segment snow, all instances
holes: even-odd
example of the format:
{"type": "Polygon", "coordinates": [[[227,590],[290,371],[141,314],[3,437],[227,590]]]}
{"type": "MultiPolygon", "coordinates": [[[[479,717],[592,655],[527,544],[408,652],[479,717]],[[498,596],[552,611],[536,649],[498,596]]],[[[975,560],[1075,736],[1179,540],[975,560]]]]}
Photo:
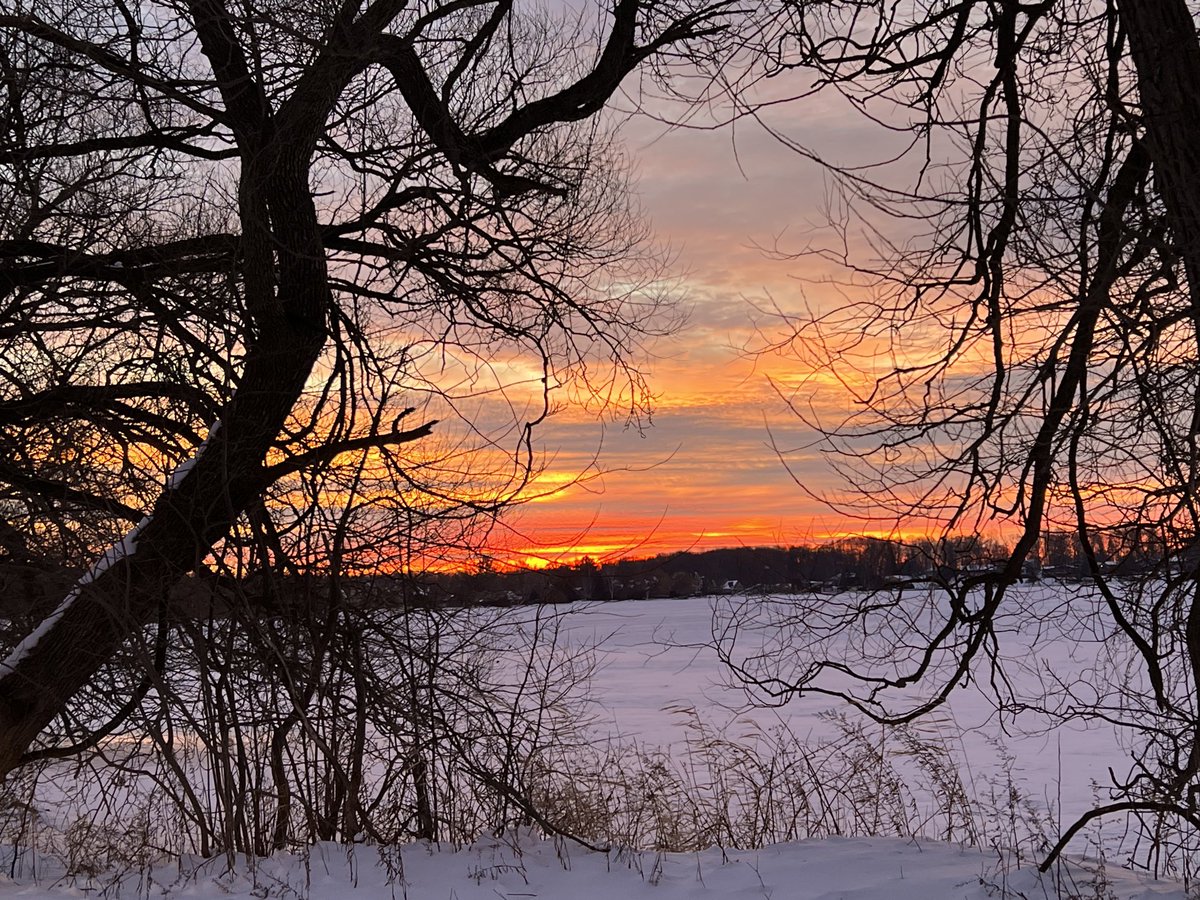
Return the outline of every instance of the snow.
{"type": "Polygon", "coordinates": [[[137,541],[141,533],[150,523],[151,519],[147,516],[142,518],[135,527],[128,532],[122,539],[105,550],[104,554],[93,566],[91,570],[82,577],[77,584],[76,590],[100,577],[102,573],[125,558],[132,555],[136,551],[137,541]]]}
{"type": "MultiPolygon", "coordinates": [[[[122,539],[106,549],[98,561],[77,582],[51,614],[44,619],[33,632],[22,640],[0,664],[0,678],[12,673],[20,663],[54,627],[76,601],[84,587],[98,578],[107,570],[135,552],[139,535],[150,524],[151,518],[147,516],[141,519],[122,539]]],[[[200,458],[222,424],[218,420],[211,425],[207,436],[193,454],[176,468],[168,479],[165,489],[169,492],[177,487],[200,458]]]]}
{"type": "Polygon", "coordinates": [[[460,849],[421,843],[380,849],[363,845],[319,845],[300,855],[283,854],[251,864],[239,859],[231,869],[224,857],[199,863],[90,879],[55,879],[47,872],[38,883],[22,877],[0,884],[0,898],[30,900],[88,896],[123,898],[312,898],[322,900],[613,900],[717,900],[723,898],[782,900],[976,900],[1000,897],[1091,897],[1136,900],[1187,900],[1181,884],[1160,881],[1093,861],[1075,861],[1041,877],[1027,861],[936,842],[873,838],[803,841],[751,851],[712,849],[698,853],[593,852],[560,840],[542,840],[528,836],[484,840],[460,849]]]}
{"type": "MultiPolygon", "coordinates": [[[[686,741],[689,717],[679,710],[696,709],[707,722],[736,734],[779,727],[812,740],[836,737],[836,723],[824,714],[837,708],[835,699],[815,695],[795,698],[778,708],[749,705],[745,690],[729,683],[729,675],[711,645],[713,614],[724,602],[713,598],[606,603],[567,613],[565,627],[578,643],[602,642],[601,671],[591,686],[605,730],[654,746],[678,745],[686,741]]],[[[1018,787],[1043,808],[1055,807],[1065,822],[1093,807],[1096,787],[1110,784],[1109,766],[1122,775],[1128,763],[1120,732],[1103,721],[1059,723],[1033,712],[1002,722],[984,685],[975,680],[952,693],[948,706],[924,719],[919,728],[947,745],[959,761],[965,777],[980,795],[1009,770],[1018,778],[1018,787]]],[[[1006,636],[1023,674],[1017,685],[1032,694],[1042,691],[1041,674],[1048,670],[1063,678],[1091,675],[1108,649],[1104,641],[1049,640],[1036,647],[1015,632],[1006,636]]],[[[1034,597],[1066,588],[1014,588],[1034,597]]]]}
{"type": "MultiPolygon", "coordinates": [[[[34,631],[19,642],[0,665],[0,678],[13,673],[19,664],[53,628],[77,599],[85,582],[82,578],[48,617],[42,620],[34,631]]],[[[90,582],[90,577],[84,576],[90,582]]]]}
{"type": "Polygon", "coordinates": [[[176,489],[202,456],[221,427],[221,419],[213,422],[205,439],[191,456],[179,464],[169,477],[165,489],[169,491],[176,489]]]}
{"type": "Polygon", "coordinates": [[[50,615],[41,621],[36,629],[17,644],[5,660],[0,663],[0,678],[12,673],[21,661],[54,627],[76,601],[84,587],[98,578],[105,571],[135,552],[139,535],[150,522],[150,516],[142,518],[121,540],[109,547],[91,569],[82,576],[50,615]]]}
{"type": "MultiPolygon", "coordinates": [[[[51,855],[1,858],[0,900],[78,896],[198,898],[287,897],[440,900],[551,898],[558,900],[706,900],[718,898],[763,898],[767,900],[911,900],[1000,897],[1081,897],[1184,900],[1189,894],[1180,882],[1158,882],[1121,866],[1132,854],[1107,851],[1104,863],[1071,858],[1043,877],[1034,869],[1042,851],[1002,843],[1003,822],[982,841],[987,850],[934,841],[879,837],[839,837],[779,844],[752,851],[714,848],[697,853],[593,852],[563,839],[545,840],[533,834],[484,839],[462,848],[416,843],[398,847],[320,845],[303,852],[254,861],[225,859],[178,861],[155,868],[67,878],[51,855]]],[[[728,676],[710,642],[713,616],[727,600],[698,598],[563,606],[562,636],[569,648],[600,644],[598,673],[591,687],[598,744],[612,739],[672,750],[686,745],[694,714],[714,729],[748,736],[777,726],[813,743],[836,736],[837,721],[827,715],[832,699],[806,696],[777,709],[747,707],[745,694],[728,676]]],[[[989,693],[973,681],[953,693],[948,709],[919,726],[924,735],[948,748],[978,808],[989,808],[987,796],[1010,777],[1028,801],[1068,822],[1094,804],[1111,766],[1119,776],[1127,757],[1120,734],[1109,725],[1059,724],[1035,713],[1001,723],[989,693]]],[[[1046,671],[1070,682],[1096,676],[1112,649],[1102,629],[1088,637],[1069,622],[1062,627],[1075,638],[1035,642],[1011,623],[1016,691],[1042,692],[1046,671]]],[[[1061,608],[1064,587],[1021,588],[1028,603],[1046,600],[1061,608]]],[[[1070,848],[1075,855],[1110,846],[1099,825],[1070,848]]],[[[137,528],[93,569],[92,577],[135,547],[137,528]]],[[[518,621],[527,610],[504,612],[518,621]]],[[[1086,597],[1072,600],[1086,609],[1086,597]]]]}

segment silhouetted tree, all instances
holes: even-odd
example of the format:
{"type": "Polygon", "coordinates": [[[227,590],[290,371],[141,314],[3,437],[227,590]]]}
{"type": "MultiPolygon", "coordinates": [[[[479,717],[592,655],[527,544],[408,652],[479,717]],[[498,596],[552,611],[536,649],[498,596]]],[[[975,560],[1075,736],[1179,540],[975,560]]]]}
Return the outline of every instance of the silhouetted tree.
{"type": "MultiPolygon", "coordinates": [[[[829,168],[841,192],[831,204],[837,238],[804,251],[848,269],[844,306],[796,319],[779,349],[799,357],[804,369],[836,377],[855,396],[848,419],[823,421],[811,411],[806,383],[789,396],[797,413],[822,432],[854,498],[841,508],[878,519],[884,509],[898,526],[939,528],[946,539],[985,532],[996,519],[1017,525],[1015,545],[989,570],[974,571],[916,607],[914,597],[849,605],[837,615],[793,613],[806,652],[759,657],[740,674],[774,694],[828,692],[883,721],[906,722],[934,708],[979,666],[986,666],[1005,703],[1004,617],[1040,615],[1012,589],[1047,532],[1071,531],[1098,591],[1076,600],[1080,616],[1119,634],[1144,677],[1144,691],[1108,684],[1099,705],[1063,703],[1065,714],[1111,718],[1133,727],[1142,743],[1116,803],[1100,809],[1173,816],[1200,826],[1194,798],[1200,787],[1200,559],[1191,551],[1200,533],[1200,108],[1200,43],[1192,10],[1183,0],[1063,0],[1043,3],[979,0],[897,6],[862,1],[825,5],[796,1],[792,44],[781,43],[777,65],[810,71],[817,89],[834,89],[908,138],[895,166],[910,187],[880,171],[829,168]],[[1152,576],[1133,586],[1107,577],[1102,543],[1146,548],[1152,576]],[[890,650],[852,637],[831,660],[822,638],[865,633],[897,633],[890,650]],[[926,686],[916,703],[906,691],[916,681],[926,686]]],[[[963,547],[955,547],[954,568],[962,570],[963,547]]]]}
{"type": "MultiPolygon", "coordinates": [[[[531,430],[549,413],[549,391],[570,382],[640,411],[645,397],[631,354],[660,308],[656,295],[637,291],[654,275],[611,138],[595,117],[635,69],[663,75],[674,58],[718,53],[729,0],[690,4],[616,0],[590,33],[584,19],[525,13],[508,0],[409,3],[398,0],[229,6],[220,0],[141,5],[92,0],[32,0],[0,9],[0,485],[0,513],[12,528],[65,553],[86,572],[31,628],[0,666],[0,773],[10,770],[57,715],[68,747],[109,726],[70,712],[71,700],[148,622],[171,628],[166,596],[185,574],[210,567],[318,567],[333,554],[343,568],[406,564],[419,552],[421,526],[454,541],[518,490],[532,468],[531,430]]],[[[139,694],[121,679],[104,686],[106,696],[139,694]]]]}

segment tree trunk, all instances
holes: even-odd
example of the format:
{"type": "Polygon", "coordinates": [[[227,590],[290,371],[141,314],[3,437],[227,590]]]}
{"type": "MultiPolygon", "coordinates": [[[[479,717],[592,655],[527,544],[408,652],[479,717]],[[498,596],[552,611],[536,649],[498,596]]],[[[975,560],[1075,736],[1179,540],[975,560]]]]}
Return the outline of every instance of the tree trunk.
{"type": "Polygon", "coordinates": [[[1154,167],[1158,191],[1166,207],[1168,221],[1185,265],[1194,307],[1200,294],[1200,90],[1200,44],[1197,40],[1196,26],[1184,0],[1122,0],[1119,10],[1137,72],[1145,141],[1154,167]]]}
{"type": "Polygon", "coordinates": [[[262,490],[262,461],[298,397],[324,342],[324,334],[279,323],[247,357],[245,377],[227,414],[179,484],[161,495],[151,513],[119,549],[108,551],[110,564],[94,577],[85,576],[61,603],[58,609],[3,665],[0,676],[0,774],[10,772],[37,735],[117,650],[133,630],[153,618],[166,591],[184,574],[195,569],[262,490]]]}
{"type": "MultiPolygon", "coordinates": [[[[412,159],[399,161],[387,205],[362,209],[360,227],[374,233],[379,216],[408,204],[408,179],[445,164],[460,180],[464,197],[486,182],[495,214],[520,222],[506,204],[527,193],[567,198],[572,169],[555,160],[543,178],[521,174],[537,161],[518,154],[519,166],[501,165],[520,142],[556,124],[579,122],[598,113],[632,70],[667,47],[719,38],[732,12],[723,0],[660,15],[640,0],[617,0],[611,6],[611,29],[585,73],[559,87],[555,79],[529,75],[513,46],[500,52],[512,83],[493,98],[486,92],[465,118],[479,127],[471,133],[436,84],[418,50],[428,38],[439,69],[460,39],[420,35],[458,18],[456,3],[437,4],[406,39],[391,29],[408,4],[401,0],[333,5],[326,36],[308,61],[296,62],[291,24],[245,7],[231,13],[225,0],[186,0],[178,10],[179,31],[146,61],[112,50],[130,39],[121,26],[100,44],[43,22],[34,15],[0,13],[0,24],[66,62],[48,66],[57,79],[98,68],[122,90],[135,87],[146,116],[166,106],[193,124],[133,138],[123,130],[65,147],[51,141],[37,153],[85,160],[94,140],[151,156],[164,149],[190,157],[232,158],[226,144],[235,145],[241,164],[237,200],[240,228],[236,248],[245,321],[238,323],[246,353],[234,396],[188,470],[165,489],[144,521],[82,578],[48,618],[0,664],[0,778],[14,767],[41,730],[155,611],[171,584],[199,565],[265,488],[264,464],[324,347],[332,304],[324,245],[310,185],[310,162],[339,98],[360,72],[377,65],[389,70],[395,85],[373,93],[379,99],[393,92],[408,107],[419,142],[412,159]],[[197,80],[190,77],[196,45],[212,72],[197,80]],[[285,40],[264,48],[259,42],[283,27],[285,40]],[[305,67],[287,85],[292,63],[305,67]]],[[[527,299],[545,307],[546,321],[578,339],[558,314],[559,275],[542,275],[537,253],[502,264],[533,284],[527,299]]],[[[0,293],[21,285],[42,286],[73,273],[59,262],[92,255],[67,248],[42,260],[17,266],[19,277],[0,271],[0,293]]],[[[473,252],[429,250],[444,234],[420,250],[425,279],[459,292],[459,272],[474,265],[473,252]]],[[[464,43],[456,79],[485,57],[511,11],[502,3],[475,38],[464,43]]],[[[361,257],[397,258],[391,239],[351,240],[361,257]]],[[[221,228],[209,273],[223,277],[234,249],[221,228]]],[[[172,264],[197,275],[185,253],[157,260],[154,277],[173,277],[172,264]]],[[[106,281],[127,264],[103,254],[90,260],[106,281]]],[[[587,251],[589,239],[545,243],[555,254],[587,251]]],[[[473,210],[455,222],[457,201],[445,205],[453,227],[476,230],[473,210]]],[[[512,330],[513,339],[545,351],[535,328],[526,333],[523,326],[512,330]]],[[[570,303],[601,336],[610,314],[596,317],[570,303]]],[[[208,239],[173,241],[181,252],[208,247],[208,239]]],[[[549,239],[530,227],[531,248],[549,239]]],[[[442,187],[432,186],[429,193],[441,204],[442,187]]],[[[361,165],[348,151],[341,161],[361,165]]]]}
{"type": "MultiPolygon", "coordinates": [[[[1122,0],[1119,10],[1137,73],[1145,142],[1153,164],[1157,190],[1165,206],[1168,225],[1185,267],[1196,346],[1200,347],[1200,92],[1200,47],[1196,27],[1185,0],[1122,0]]],[[[1200,692],[1200,588],[1193,597],[1186,627],[1187,655],[1191,671],[1193,692],[1200,692]]],[[[1200,372],[1192,372],[1193,390],[1190,428],[1187,435],[1188,458],[1184,461],[1194,480],[1200,468],[1200,372]]],[[[1175,778],[1174,790],[1183,792],[1200,771],[1200,719],[1194,714],[1187,758],[1175,778]]]]}
{"type": "Polygon", "coordinates": [[[150,514],[77,583],[51,615],[0,664],[0,778],[14,768],[39,733],[114,654],[135,629],[153,619],[166,592],[185,574],[196,569],[264,489],[263,464],[301,393],[327,338],[326,320],[332,301],[320,228],[308,184],[307,150],[284,137],[256,141],[243,155],[239,209],[242,228],[242,269],[250,318],[243,374],[232,400],[183,475],[165,488],[150,514]]]}

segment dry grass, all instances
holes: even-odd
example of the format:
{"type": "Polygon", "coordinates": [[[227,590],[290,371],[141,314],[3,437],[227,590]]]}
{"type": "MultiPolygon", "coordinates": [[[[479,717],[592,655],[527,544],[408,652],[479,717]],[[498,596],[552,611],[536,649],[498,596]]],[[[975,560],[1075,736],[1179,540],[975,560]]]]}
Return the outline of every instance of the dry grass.
{"type": "Polygon", "coordinates": [[[885,728],[830,714],[836,737],[819,741],[804,740],[782,726],[767,731],[748,726],[736,735],[710,727],[695,709],[679,709],[687,721],[687,740],[681,747],[655,748],[609,742],[588,748],[585,755],[576,747],[569,758],[548,751],[541,761],[542,777],[535,800],[549,821],[569,833],[599,844],[685,852],[713,846],[752,848],[778,842],[834,836],[918,836],[979,846],[1019,846],[1027,853],[1043,850],[1054,827],[1053,817],[1029,801],[1019,790],[1009,767],[1001,784],[989,784],[982,797],[967,787],[953,732],[949,729],[885,728]]]}

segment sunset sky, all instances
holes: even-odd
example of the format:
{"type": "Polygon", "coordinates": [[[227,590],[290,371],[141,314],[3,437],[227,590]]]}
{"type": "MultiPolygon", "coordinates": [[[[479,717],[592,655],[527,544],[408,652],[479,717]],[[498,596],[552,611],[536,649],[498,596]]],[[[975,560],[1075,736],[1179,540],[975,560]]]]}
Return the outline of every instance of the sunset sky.
{"type": "MultiPolygon", "coordinates": [[[[496,545],[510,547],[514,562],[569,561],[582,553],[612,557],[724,546],[814,542],[851,531],[887,531],[891,523],[847,520],[807,495],[794,482],[793,474],[817,494],[831,494],[842,487],[812,444],[814,436],[787,409],[771,380],[785,387],[804,381],[804,399],[834,411],[847,403],[845,392],[806,375],[796,360],[780,356],[756,357],[745,350],[781,333],[782,323],[759,309],[772,303],[787,311],[837,303],[837,292],[816,282],[825,274],[812,260],[772,259],[760,247],[799,248],[822,226],[828,190],[821,168],[790,151],[753,122],[716,130],[669,129],[644,119],[626,124],[624,132],[638,171],[640,199],[659,241],[672,249],[690,319],[677,335],[658,343],[648,369],[657,398],[652,427],[641,432],[570,409],[559,413],[541,432],[549,461],[539,487],[554,487],[586,468],[600,445],[599,467],[606,473],[522,507],[494,538],[496,545]],[[771,445],[790,451],[786,468],[771,445]]],[[[881,151],[877,127],[820,100],[806,100],[771,110],[771,125],[834,158],[862,163],[881,151]]]]}

